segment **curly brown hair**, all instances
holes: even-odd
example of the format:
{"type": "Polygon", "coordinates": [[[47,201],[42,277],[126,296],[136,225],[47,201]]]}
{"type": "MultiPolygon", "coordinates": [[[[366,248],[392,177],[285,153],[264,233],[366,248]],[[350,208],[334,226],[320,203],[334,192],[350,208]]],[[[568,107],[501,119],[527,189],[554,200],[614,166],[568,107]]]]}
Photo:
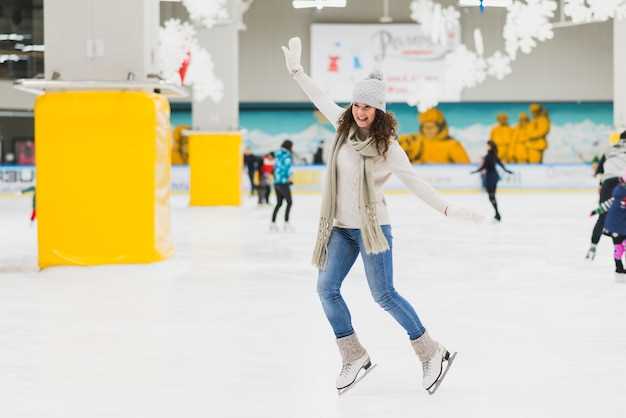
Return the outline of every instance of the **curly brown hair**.
{"type": "MultiPolygon", "coordinates": [[[[397,137],[397,122],[395,116],[391,113],[376,109],[375,118],[370,128],[370,134],[375,140],[377,149],[380,155],[385,156],[389,148],[391,138],[397,137]]],[[[337,131],[338,137],[343,140],[348,137],[352,127],[356,125],[352,112],[352,105],[343,112],[339,119],[337,131]]]]}

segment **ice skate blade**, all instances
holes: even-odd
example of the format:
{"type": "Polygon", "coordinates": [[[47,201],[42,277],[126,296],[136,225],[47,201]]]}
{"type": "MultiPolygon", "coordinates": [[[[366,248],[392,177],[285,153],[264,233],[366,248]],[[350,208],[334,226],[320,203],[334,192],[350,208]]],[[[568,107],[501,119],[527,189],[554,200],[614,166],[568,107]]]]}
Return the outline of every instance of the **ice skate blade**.
{"type": "Polygon", "coordinates": [[[431,388],[427,390],[429,394],[430,395],[434,395],[446,376],[455,359],[455,358],[458,353],[454,351],[454,353],[450,355],[447,361],[446,366],[438,380],[435,383],[431,388]]]}
{"type": "Polygon", "coordinates": [[[344,394],[350,390],[355,386],[363,379],[378,365],[373,363],[368,369],[363,369],[358,373],[360,374],[354,382],[350,385],[344,388],[340,389],[337,390],[338,395],[340,396],[344,394]]]}

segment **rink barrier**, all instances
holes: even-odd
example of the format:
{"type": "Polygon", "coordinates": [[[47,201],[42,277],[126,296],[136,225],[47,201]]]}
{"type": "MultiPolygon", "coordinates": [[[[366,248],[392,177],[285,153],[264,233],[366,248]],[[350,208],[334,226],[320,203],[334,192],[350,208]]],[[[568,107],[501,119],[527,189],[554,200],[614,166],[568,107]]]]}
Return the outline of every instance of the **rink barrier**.
{"type": "Polygon", "coordinates": [[[40,268],[58,265],[83,265],[145,263],[163,260],[173,252],[170,229],[171,145],[171,129],[169,125],[169,104],[165,96],[143,92],[81,92],[49,92],[37,98],[35,106],[36,168],[36,195],[38,226],[38,258],[40,268]]]}
{"type": "MultiPolygon", "coordinates": [[[[498,187],[504,191],[569,191],[597,189],[599,179],[593,178],[590,164],[509,165],[514,175],[501,173],[502,179],[498,187]]],[[[478,166],[474,165],[416,165],[415,169],[419,176],[441,190],[453,192],[463,192],[480,191],[481,187],[480,176],[468,174],[478,166]]],[[[0,194],[13,194],[32,185],[35,175],[35,169],[31,166],[0,166],[0,194]]],[[[324,170],[323,166],[296,166],[294,170],[294,193],[319,193],[324,170]]],[[[189,193],[189,170],[187,166],[172,166],[172,193],[189,193]]],[[[386,192],[403,192],[407,190],[398,179],[392,176],[386,186],[386,192]]],[[[240,181],[241,189],[247,190],[249,186],[245,172],[241,171],[240,181]]]]}

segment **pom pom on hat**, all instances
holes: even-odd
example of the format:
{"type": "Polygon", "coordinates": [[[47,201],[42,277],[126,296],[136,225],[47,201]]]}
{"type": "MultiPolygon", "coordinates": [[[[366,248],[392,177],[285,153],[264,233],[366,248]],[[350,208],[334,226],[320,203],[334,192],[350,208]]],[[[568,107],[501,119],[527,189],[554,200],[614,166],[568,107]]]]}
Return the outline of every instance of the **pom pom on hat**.
{"type": "Polygon", "coordinates": [[[383,111],[386,111],[386,106],[385,93],[386,87],[384,82],[382,73],[375,69],[367,78],[356,83],[353,92],[353,103],[362,103],[383,111]]]}

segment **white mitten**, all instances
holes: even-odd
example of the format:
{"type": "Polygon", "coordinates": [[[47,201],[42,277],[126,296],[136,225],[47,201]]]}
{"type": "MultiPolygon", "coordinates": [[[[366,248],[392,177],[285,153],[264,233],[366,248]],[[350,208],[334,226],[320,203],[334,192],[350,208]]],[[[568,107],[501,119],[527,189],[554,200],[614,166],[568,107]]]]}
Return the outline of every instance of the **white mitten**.
{"type": "Polygon", "coordinates": [[[288,48],[284,46],[281,47],[285,56],[286,66],[289,72],[294,75],[303,70],[301,63],[301,41],[299,37],[294,37],[289,39],[288,44],[288,48]]]}
{"type": "Polygon", "coordinates": [[[445,212],[446,216],[463,221],[468,222],[472,222],[478,224],[484,222],[485,218],[484,216],[470,209],[465,208],[452,205],[447,207],[445,212]]]}

